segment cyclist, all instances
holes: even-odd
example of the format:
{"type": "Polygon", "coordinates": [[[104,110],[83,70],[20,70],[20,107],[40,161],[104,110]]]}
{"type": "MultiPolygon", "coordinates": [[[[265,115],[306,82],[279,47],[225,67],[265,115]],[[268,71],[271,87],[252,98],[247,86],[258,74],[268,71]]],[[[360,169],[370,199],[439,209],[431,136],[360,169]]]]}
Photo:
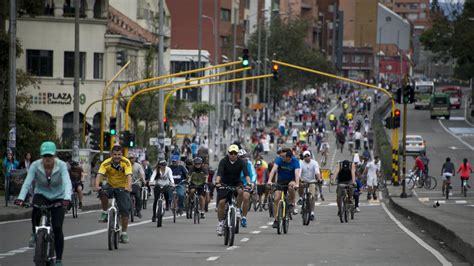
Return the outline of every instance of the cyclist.
{"type": "MultiPolygon", "coordinates": [[[[310,219],[314,221],[314,203],[316,196],[316,182],[321,181],[321,174],[319,165],[316,160],[312,160],[310,151],[303,151],[303,160],[300,161],[301,171],[301,184],[308,183],[309,185],[308,191],[310,192],[311,196],[310,204],[311,208],[311,214],[310,219]]],[[[304,190],[303,185],[299,189],[299,194],[300,198],[298,202],[300,204],[302,203],[304,190]]]]}
{"type": "MultiPolygon", "coordinates": [[[[240,205],[236,205],[241,209],[238,211],[238,215],[242,214],[241,223],[242,227],[247,227],[247,218],[246,218],[250,205],[250,195],[252,191],[253,190],[245,189],[244,188],[242,204],[240,205]]],[[[243,160],[247,165],[247,168],[251,182],[253,185],[256,181],[256,172],[254,167],[248,157],[250,155],[244,150],[246,149],[240,149],[238,153],[239,159],[243,160]]],[[[247,183],[246,178],[243,172],[242,172],[240,177],[242,182],[244,186],[250,185],[250,183],[247,183]]]]}
{"type": "MultiPolygon", "coordinates": [[[[63,207],[56,207],[51,209],[51,220],[54,236],[54,240],[56,256],[56,265],[62,265],[62,255],[64,247],[63,224],[65,212],[64,208],[70,205],[72,187],[66,163],[56,157],[56,145],[50,141],[46,141],[41,144],[40,151],[41,158],[32,163],[28,171],[28,173],[15,204],[22,207],[26,196],[34,181],[35,185],[33,200],[33,204],[38,205],[49,205],[58,202],[63,202],[63,207]]],[[[32,211],[32,234],[28,245],[33,248],[36,241],[35,228],[40,223],[41,213],[40,209],[34,207],[32,211]]]]}
{"type": "Polygon", "coordinates": [[[441,175],[443,179],[442,191],[442,195],[445,196],[445,189],[448,184],[450,186],[451,177],[455,175],[456,170],[454,165],[449,157],[448,158],[447,156],[446,161],[442,166],[441,173],[441,175]]]}
{"type": "Polygon", "coordinates": [[[298,137],[300,145],[301,144],[305,144],[307,140],[307,137],[308,133],[305,127],[304,127],[300,129],[298,133],[298,137]]]}
{"type": "Polygon", "coordinates": [[[131,208],[131,203],[129,194],[132,190],[131,186],[132,182],[132,164],[127,158],[122,155],[122,147],[116,144],[112,149],[112,156],[104,161],[100,166],[96,179],[95,190],[100,192],[98,196],[100,198],[103,211],[99,220],[99,222],[107,222],[107,215],[108,199],[114,196],[116,200],[121,217],[122,233],[119,240],[123,243],[128,243],[129,239],[127,231],[128,228],[129,212],[131,208]],[[107,178],[107,184],[103,184],[101,189],[100,185],[103,178],[107,178]],[[122,190],[114,190],[115,189],[124,189],[122,190]]]}
{"type": "Polygon", "coordinates": [[[335,117],[334,113],[332,113],[329,115],[329,119],[328,117],[331,126],[331,130],[334,131],[336,127],[337,123],[336,116],[335,117]]]}
{"type": "MultiPolygon", "coordinates": [[[[225,205],[227,196],[227,191],[223,189],[219,189],[223,184],[229,186],[241,186],[243,185],[240,177],[243,170],[246,181],[248,185],[247,186],[251,183],[247,165],[244,161],[238,158],[239,146],[233,144],[228,147],[227,151],[228,155],[223,158],[219,163],[216,179],[217,197],[217,209],[218,217],[217,234],[221,237],[223,233],[223,229],[225,205]]],[[[237,199],[237,206],[241,206],[243,195],[243,191],[240,187],[237,191],[238,196],[237,199]]]]}
{"type": "Polygon", "coordinates": [[[71,168],[69,170],[69,175],[70,177],[73,190],[77,192],[78,199],[79,201],[79,209],[82,209],[83,189],[83,183],[84,179],[83,175],[83,171],[82,167],[79,166],[78,162],[72,161],[70,164],[71,168]]]}
{"type": "Polygon", "coordinates": [[[322,157],[321,163],[323,167],[324,166],[325,166],[327,162],[327,158],[329,150],[329,144],[326,138],[324,138],[322,144],[321,142],[320,153],[322,157]]]}
{"type": "Polygon", "coordinates": [[[169,207],[171,196],[168,189],[166,192],[164,189],[175,186],[174,181],[172,174],[172,170],[167,166],[167,161],[162,158],[159,162],[150,179],[150,185],[154,187],[154,200],[152,214],[152,222],[156,222],[156,206],[159,199],[160,192],[164,194],[166,203],[166,210],[169,210],[169,207]]]}
{"type": "MultiPolygon", "coordinates": [[[[470,174],[471,173],[473,173],[473,170],[468,162],[467,158],[465,158],[464,157],[463,162],[459,167],[457,172],[460,173],[461,183],[461,188],[463,185],[463,180],[469,180],[470,174]]],[[[470,186],[471,185],[467,184],[467,187],[470,188],[470,186]]],[[[461,191],[462,193],[462,190],[461,191]]]]}
{"type": "Polygon", "coordinates": [[[341,127],[339,127],[337,132],[336,135],[336,139],[338,144],[338,148],[339,146],[341,151],[342,152],[346,139],[346,137],[341,127]]]}
{"type": "Polygon", "coordinates": [[[373,196],[373,200],[377,200],[376,190],[377,188],[377,177],[379,173],[379,168],[378,163],[379,165],[379,160],[378,156],[375,156],[374,160],[369,161],[366,165],[363,174],[364,176],[367,175],[367,183],[366,183],[368,187],[367,200],[371,200],[371,193],[373,196]]]}
{"type": "Polygon", "coordinates": [[[186,180],[188,172],[188,170],[183,165],[179,164],[179,156],[177,155],[172,155],[171,158],[171,165],[168,167],[172,170],[172,174],[174,181],[175,186],[176,184],[176,191],[178,198],[178,209],[177,214],[181,215],[184,208],[185,186],[185,185],[181,183],[182,181],[186,180]]]}
{"type": "MultiPolygon", "coordinates": [[[[298,159],[294,156],[291,150],[285,150],[284,159],[280,156],[275,159],[274,165],[270,173],[268,183],[271,186],[273,178],[276,174],[278,174],[275,182],[280,185],[288,186],[289,200],[290,204],[289,208],[292,209],[295,215],[297,214],[296,208],[293,208],[295,199],[295,189],[297,189],[299,185],[300,175],[300,163],[298,159]]],[[[276,190],[274,197],[274,213],[277,214],[278,203],[281,197],[281,190],[276,190]]],[[[273,228],[277,228],[278,224],[276,218],[273,224],[273,228]]]]}
{"type": "Polygon", "coordinates": [[[187,175],[187,181],[191,186],[195,186],[195,188],[190,188],[189,193],[189,197],[194,198],[194,193],[198,193],[199,197],[199,201],[200,215],[203,220],[205,217],[204,211],[205,199],[206,194],[204,186],[205,186],[207,181],[208,175],[207,171],[202,167],[203,161],[202,157],[197,157],[193,159],[193,166],[187,175]]]}
{"type": "Polygon", "coordinates": [[[425,167],[420,155],[418,155],[415,160],[415,164],[412,170],[415,174],[416,175],[423,179],[425,174],[425,167]]]}
{"type": "Polygon", "coordinates": [[[132,190],[131,194],[135,194],[135,206],[131,206],[136,209],[136,213],[135,215],[140,218],[142,218],[141,210],[142,206],[141,191],[141,186],[146,184],[145,175],[145,174],[144,170],[141,164],[137,162],[137,158],[136,154],[130,152],[129,157],[130,162],[132,165],[132,190]],[[139,180],[142,182],[137,182],[139,180]]]}
{"type": "Polygon", "coordinates": [[[267,167],[264,166],[261,160],[257,160],[255,163],[256,179],[257,188],[258,202],[260,207],[259,210],[262,211],[264,201],[265,203],[267,198],[266,185],[267,178],[268,176],[267,167]]]}
{"type": "Polygon", "coordinates": [[[344,188],[339,186],[339,184],[342,184],[349,185],[349,199],[351,202],[353,195],[353,185],[356,184],[355,177],[355,163],[351,163],[351,162],[347,160],[343,160],[345,161],[340,162],[336,165],[336,169],[334,175],[337,179],[338,186],[337,187],[337,200],[338,212],[338,216],[341,215],[340,209],[341,205],[341,199],[344,193],[344,188]]]}

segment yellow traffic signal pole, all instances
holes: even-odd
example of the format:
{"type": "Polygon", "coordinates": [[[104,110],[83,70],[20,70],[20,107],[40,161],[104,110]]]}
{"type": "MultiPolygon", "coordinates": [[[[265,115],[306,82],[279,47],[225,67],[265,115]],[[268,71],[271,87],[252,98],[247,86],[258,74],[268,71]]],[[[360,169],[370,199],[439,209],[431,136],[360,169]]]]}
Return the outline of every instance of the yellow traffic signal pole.
{"type": "MultiPolygon", "coordinates": [[[[229,71],[196,78],[169,84],[166,84],[154,87],[143,89],[131,95],[126,107],[125,114],[125,131],[129,130],[129,113],[131,105],[135,98],[140,95],[146,93],[168,88],[177,85],[183,84],[200,80],[205,79],[236,73],[249,70],[252,68],[250,66],[245,68],[237,69],[229,71]]],[[[209,84],[212,85],[211,83],[207,83],[203,84],[195,84],[187,86],[188,87],[204,86],[209,84]]],[[[127,156],[128,154],[128,148],[124,146],[124,155],[127,156]]],[[[222,84],[220,83],[214,83],[217,84],[222,84]]],[[[166,117],[166,114],[163,115],[166,117]]]]}
{"type": "MultiPolygon", "coordinates": [[[[214,66],[196,69],[167,75],[141,80],[129,83],[126,84],[117,91],[113,97],[112,104],[111,117],[116,117],[116,112],[115,107],[118,96],[122,93],[122,91],[131,86],[137,85],[150,82],[156,81],[167,78],[185,75],[202,71],[210,70],[234,65],[241,63],[241,61],[234,61],[232,62],[231,62],[214,66]]],[[[115,141],[115,136],[111,136],[111,146],[113,146],[115,141]]],[[[103,139],[101,136],[101,148],[103,145],[103,139]]],[[[185,82],[190,82],[190,80],[189,80],[185,82]]],[[[169,86],[171,85],[166,85],[169,86]]]]}
{"type": "MultiPolygon", "coordinates": [[[[104,88],[101,103],[102,101],[101,111],[101,115],[100,120],[101,118],[100,125],[100,148],[101,160],[103,159],[102,157],[103,149],[104,129],[104,125],[105,117],[106,107],[105,103],[108,89],[111,85],[125,69],[129,66],[130,62],[129,60],[124,66],[120,68],[120,70],[116,73],[112,79],[107,82],[105,87],[104,88]]],[[[83,125],[85,126],[85,123],[86,115],[84,115],[84,121],[83,125]]],[[[84,135],[83,139],[85,139],[85,133],[84,135]]],[[[85,128],[84,131],[85,132],[85,128]]]]}
{"type": "MultiPolygon", "coordinates": [[[[272,63],[296,69],[303,71],[312,73],[320,75],[353,83],[378,90],[382,92],[388,96],[391,102],[391,113],[392,117],[394,116],[395,106],[395,102],[393,98],[391,93],[384,89],[371,84],[366,83],[335,75],[315,70],[295,65],[276,60],[272,60],[272,63]]],[[[398,128],[396,129],[392,129],[392,177],[394,185],[398,185],[398,179],[399,181],[398,174],[398,128]],[[397,162],[396,166],[394,162],[397,162]]]]}

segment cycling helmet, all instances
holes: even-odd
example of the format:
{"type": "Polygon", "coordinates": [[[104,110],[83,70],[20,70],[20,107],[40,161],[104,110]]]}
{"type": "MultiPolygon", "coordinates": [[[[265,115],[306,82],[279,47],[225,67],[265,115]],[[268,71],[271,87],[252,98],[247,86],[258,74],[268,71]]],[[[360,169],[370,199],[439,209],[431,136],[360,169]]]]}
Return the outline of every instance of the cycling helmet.
{"type": "Polygon", "coordinates": [[[196,164],[202,164],[203,163],[203,159],[201,157],[197,157],[193,159],[193,163],[196,164]]]}
{"type": "Polygon", "coordinates": [[[167,161],[163,159],[159,161],[159,165],[164,166],[168,165],[167,164],[167,161]]]}
{"type": "Polygon", "coordinates": [[[240,149],[238,152],[238,156],[241,157],[242,156],[246,156],[247,152],[243,149],[240,149]]]}
{"type": "Polygon", "coordinates": [[[174,161],[178,161],[179,159],[179,155],[175,154],[174,153],[171,157],[171,161],[173,162],[174,161]]]}
{"type": "Polygon", "coordinates": [[[187,159],[185,163],[188,167],[189,166],[193,164],[193,160],[191,159],[187,159]]]}

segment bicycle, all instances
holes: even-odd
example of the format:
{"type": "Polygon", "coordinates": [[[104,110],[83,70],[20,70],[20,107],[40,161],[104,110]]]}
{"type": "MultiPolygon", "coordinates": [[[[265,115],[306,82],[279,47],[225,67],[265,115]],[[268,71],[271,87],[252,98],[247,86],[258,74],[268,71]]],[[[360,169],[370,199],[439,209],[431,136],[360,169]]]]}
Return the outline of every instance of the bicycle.
{"type": "Polygon", "coordinates": [[[63,206],[62,202],[58,202],[48,205],[42,205],[32,204],[32,205],[25,203],[24,206],[26,208],[32,206],[39,209],[41,214],[40,222],[38,226],[35,226],[35,232],[36,238],[34,255],[34,259],[35,265],[54,265],[56,260],[55,253],[54,234],[51,222],[51,209],[54,208],[63,206]]]}
{"type": "Polygon", "coordinates": [[[160,190],[159,195],[155,195],[155,197],[158,197],[158,201],[157,203],[155,212],[156,216],[156,223],[157,227],[162,227],[162,222],[165,211],[165,203],[164,205],[165,198],[164,191],[168,191],[170,188],[170,186],[160,186],[160,190]]]}
{"type": "Polygon", "coordinates": [[[189,197],[188,195],[188,209],[187,214],[189,211],[190,218],[194,217],[194,224],[199,224],[200,222],[200,216],[199,207],[200,199],[200,195],[198,195],[198,188],[201,186],[190,185],[188,189],[190,189],[188,190],[194,189],[194,193],[193,197],[189,197]]]}
{"type": "Polygon", "coordinates": [[[449,195],[451,187],[451,180],[452,176],[446,176],[446,180],[443,182],[445,182],[444,185],[445,191],[443,191],[445,194],[446,199],[449,199],[449,195]]]}
{"type": "Polygon", "coordinates": [[[72,217],[74,218],[78,218],[78,208],[79,204],[78,200],[77,191],[76,192],[73,188],[73,192],[71,196],[71,201],[72,217]]]}
{"type": "Polygon", "coordinates": [[[417,187],[420,188],[424,187],[425,189],[429,190],[433,190],[437,185],[437,180],[433,177],[426,174],[424,174],[420,176],[417,176],[416,183],[417,187]]]}
{"type": "Polygon", "coordinates": [[[119,189],[117,188],[112,190],[112,199],[111,206],[108,208],[107,213],[108,220],[107,224],[108,240],[108,248],[109,250],[118,249],[119,245],[119,241],[121,233],[121,216],[119,212],[118,211],[118,207],[115,196],[115,192],[117,191],[121,192],[126,190],[122,189],[119,189]]]}
{"type": "Polygon", "coordinates": [[[148,192],[148,189],[146,185],[144,185],[143,187],[142,185],[141,192],[142,208],[143,209],[147,209],[148,192]]]}
{"type": "MultiPolygon", "coordinates": [[[[136,197],[138,196],[134,194],[136,193],[131,192],[130,195],[131,202],[130,217],[130,222],[134,222],[134,216],[139,212],[136,212],[136,197]]],[[[137,179],[136,181],[132,183],[132,187],[133,189],[133,185],[137,185],[140,181],[140,179],[137,179]]],[[[141,197],[141,195],[139,196],[141,197]]]]}
{"type": "Polygon", "coordinates": [[[236,227],[238,223],[237,218],[236,195],[235,197],[237,187],[227,186],[222,186],[218,189],[223,189],[227,190],[226,202],[225,211],[225,218],[223,226],[224,240],[224,245],[233,246],[236,232],[236,227]]]}
{"type": "Polygon", "coordinates": [[[377,188],[380,190],[385,190],[386,188],[386,179],[380,174],[378,174],[377,179],[378,177],[377,184],[377,188]]]}
{"type": "Polygon", "coordinates": [[[268,189],[269,196],[268,194],[267,200],[269,215],[270,218],[274,217],[274,211],[273,207],[274,201],[274,192],[273,187],[269,187],[268,189]]]}
{"type": "Polygon", "coordinates": [[[338,184],[339,189],[344,189],[344,192],[340,201],[339,215],[340,221],[341,223],[348,222],[349,212],[350,214],[351,219],[354,219],[355,209],[353,202],[350,201],[349,194],[349,186],[351,186],[352,185],[342,184],[338,184]]]}
{"type": "Polygon", "coordinates": [[[290,207],[289,209],[288,190],[288,185],[284,185],[274,184],[275,188],[276,189],[282,191],[280,200],[278,203],[277,214],[276,214],[278,226],[277,227],[277,233],[281,235],[282,231],[286,235],[289,229],[289,222],[291,218],[292,220],[291,214],[290,207]]]}
{"type": "Polygon", "coordinates": [[[461,190],[462,195],[464,195],[464,197],[467,197],[467,191],[469,187],[468,183],[468,179],[461,179],[462,183],[461,190]]]}
{"type": "Polygon", "coordinates": [[[313,196],[312,195],[309,191],[309,187],[311,184],[315,184],[315,182],[306,183],[305,181],[304,185],[304,189],[302,202],[301,213],[302,217],[303,225],[309,225],[311,218],[311,205],[313,196]]]}

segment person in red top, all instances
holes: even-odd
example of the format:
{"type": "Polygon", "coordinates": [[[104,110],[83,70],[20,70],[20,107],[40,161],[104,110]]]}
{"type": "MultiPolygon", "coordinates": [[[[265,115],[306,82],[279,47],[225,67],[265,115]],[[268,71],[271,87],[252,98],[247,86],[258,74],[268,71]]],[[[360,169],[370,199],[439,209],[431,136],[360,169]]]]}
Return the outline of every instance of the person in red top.
{"type": "MultiPolygon", "coordinates": [[[[463,162],[459,167],[457,172],[460,173],[461,182],[463,180],[469,180],[470,174],[471,173],[473,173],[473,171],[469,163],[468,162],[467,158],[465,158],[464,157],[463,162]]],[[[470,188],[470,186],[468,183],[468,188],[470,188]]],[[[461,183],[462,185],[462,182],[461,183]]]]}
{"type": "Polygon", "coordinates": [[[420,155],[418,155],[415,160],[415,167],[414,165],[413,170],[417,176],[423,176],[425,172],[425,167],[420,155]]]}
{"type": "Polygon", "coordinates": [[[263,206],[263,202],[265,202],[268,193],[266,191],[267,172],[267,168],[263,166],[263,165],[261,160],[257,160],[255,164],[255,167],[257,178],[256,177],[257,186],[258,202],[259,210],[261,213],[263,206]]]}

